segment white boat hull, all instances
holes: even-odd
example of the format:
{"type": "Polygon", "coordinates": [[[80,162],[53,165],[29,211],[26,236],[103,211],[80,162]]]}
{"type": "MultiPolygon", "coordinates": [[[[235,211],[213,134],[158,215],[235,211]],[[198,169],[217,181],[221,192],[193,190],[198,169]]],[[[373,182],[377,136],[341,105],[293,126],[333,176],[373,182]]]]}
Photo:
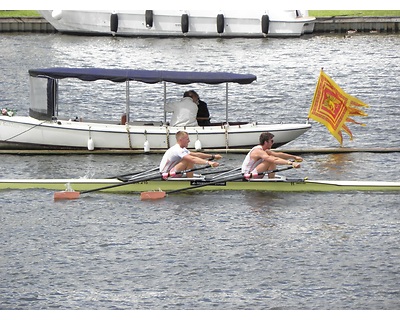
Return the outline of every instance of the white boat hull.
{"type": "Polygon", "coordinates": [[[15,117],[0,116],[0,147],[15,148],[49,148],[64,149],[68,148],[79,149],[90,149],[90,144],[93,144],[94,149],[119,149],[144,150],[145,141],[151,150],[165,150],[176,143],[175,133],[180,130],[184,130],[189,133],[191,140],[189,148],[195,149],[197,139],[201,144],[201,149],[224,149],[249,148],[257,144],[260,133],[268,131],[274,134],[274,147],[278,147],[295,139],[311,128],[311,124],[262,124],[252,123],[237,125],[228,125],[200,127],[172,127],[157,123],[142,123],[126,125],[89,122],[82,122],[66,120],[38,120],[31,117],[13,116],[15,117]]]}
{"type": "Polygon", "coordinates": [[[49,10],[38,12],[59,31],[64,33],[85,34],[95,34],[129,36],[185,37],[297,37],[307,33],[313,33],[315,18],[302,15],[299,10],[252,10],[248,11],[190,10],[177,10],[173,11],[159,10],[147,10],[127,11],[94,11],[49,10]]]}

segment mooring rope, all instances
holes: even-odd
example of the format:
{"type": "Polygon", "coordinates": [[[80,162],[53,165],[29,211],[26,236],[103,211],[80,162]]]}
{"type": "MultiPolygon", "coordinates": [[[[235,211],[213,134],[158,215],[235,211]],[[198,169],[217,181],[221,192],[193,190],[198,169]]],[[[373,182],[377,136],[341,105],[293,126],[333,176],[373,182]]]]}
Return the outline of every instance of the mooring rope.
{"type": "Polygon", "coordinates": [[[41,125],[47,121],[48,120],[45,120],[41,122],[35,125],[34,125],[26,130],[19,133],[7,139],[3,140],[5,142],[10,141],[10,140],[15,138],[27,132],[28,132],[36,127],[41,125]]]}
{"type": "Polygon", "coordinates": [[[131,138],[130,134],[129,125],[127,122],[125,126],[127,131],[128,136],[129,148],[132,150],[133,149],[132,144],[131,138]]]}
{"type": "Polygon", "coordinates": [[[167,146],[168,150],[170,147],[169,138],[170,134],[169,130],[169,126],[166,126],[166,132],[167,146]]]}
{"type": "Polygon", "coordinates": [[[226,153],[229,148],[229,141],[228,143],[229,138],[228,133],[229,123],[226,123],[225,128],[225,139],[226,153]]]}

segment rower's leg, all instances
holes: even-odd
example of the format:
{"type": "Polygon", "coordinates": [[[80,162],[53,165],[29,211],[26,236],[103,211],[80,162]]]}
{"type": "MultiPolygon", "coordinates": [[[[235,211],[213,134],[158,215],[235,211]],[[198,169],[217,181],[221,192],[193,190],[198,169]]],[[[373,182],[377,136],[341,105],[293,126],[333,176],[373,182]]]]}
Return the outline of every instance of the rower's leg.
{"type": "MultiPolygon", "coordinates": [[[[259,173],[267,171],[271,171],[276,169],[276,164],[271,162],[269,162],[265,161],[261,163],[256,167],[256,171],[259,173]]],[[[268,178],[272,179],[275,178],[275,173],[269,173],[268,176],[268,178]]]]}
{"type": "MultiPolygon", "coordinates": [[[[176,171],[174,172],[181,171],[192,169],[194,168],[194,164],[190,162],[183,160],[177,164],[174,169],[176,171]]],[[[188,178],[192,178],[193,176],[193,172],[189,172],[185,174],[188,178]]]]}

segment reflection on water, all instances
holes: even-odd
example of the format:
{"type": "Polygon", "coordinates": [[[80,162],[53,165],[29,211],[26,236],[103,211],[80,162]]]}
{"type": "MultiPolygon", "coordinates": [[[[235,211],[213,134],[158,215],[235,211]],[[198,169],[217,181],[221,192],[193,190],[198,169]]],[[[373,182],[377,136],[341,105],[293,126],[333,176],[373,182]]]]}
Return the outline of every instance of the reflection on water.
{"type": "Polygon", "coordinates": [[[275,211],[274,210],[273,204],[285,197],[281,194],[272,192],[252,191],[243,191],[243,195],[246,204],[253,212],[265,215],[271,213],[272,215],[275,211]]]}
{"type": "Polygon", "coordinates": [[[321,161],[318,161],[317,164],[321,172],[330,172],[331,174],[340,176],[340,175],[349,171],[349,167],[352,167],[357,156],[355,153],[333,153],[326,155],[326,158],[321,161]]]}

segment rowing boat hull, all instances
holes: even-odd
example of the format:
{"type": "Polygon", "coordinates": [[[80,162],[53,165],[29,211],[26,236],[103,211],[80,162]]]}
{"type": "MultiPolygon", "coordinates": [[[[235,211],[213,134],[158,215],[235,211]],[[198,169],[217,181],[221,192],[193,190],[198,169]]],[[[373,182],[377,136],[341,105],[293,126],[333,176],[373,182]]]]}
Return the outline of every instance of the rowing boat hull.
{"type": "MultiPolygon", "coordinates": [[[[202,190],[207,191],[230,190],[237,191],[241,190],[256,191],[281,192],[331,192],[354,191],[400,191],[400,182],[370,181],[338,181],[316,180],[291,179],[285,180],[235,181],[231,181],[215,184],[198,180],[179,179],[170,181],[158,180],[146,181],[135,183],[125,184],[117,187],[104,190],[101,192],[124,193],[135,193],[158,190],[169,191],[186,188],[193,187],[193,191],[202,190]],[[198,185],[206,183],[201,189],[198,185]]],[[[115,185],[121,184],[121,181],[114,179],[29,179],[25,180],[21,179],[11,179],[9,180],[0,180],[0,190],[33,189],[66,190],[67,186],[76,191],[83,191],[115,185]]]]}

